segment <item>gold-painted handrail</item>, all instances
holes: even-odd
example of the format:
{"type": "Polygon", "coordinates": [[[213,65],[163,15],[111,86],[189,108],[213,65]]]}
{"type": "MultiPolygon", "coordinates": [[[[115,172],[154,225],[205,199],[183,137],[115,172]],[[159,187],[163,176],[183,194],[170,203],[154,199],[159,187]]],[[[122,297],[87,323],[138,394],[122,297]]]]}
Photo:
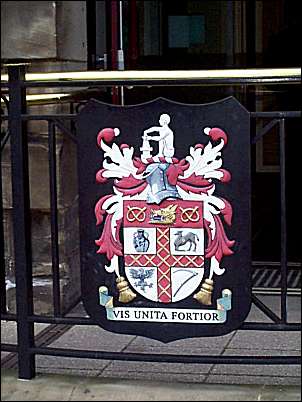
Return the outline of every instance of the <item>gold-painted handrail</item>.
{"type": "MultiPolygon", "coordinates": [[[[236,69],[204,70],[134,70],[112,71],[90,71],[41,73],[26,73],[25,80],[31,82],[38,81],[36,82],[69,81],[102,81],[106,82],[111,81],[117,83],[120,81],[128,81],[129,85],[133,81],[137,82],[142,81],[146,82],[167,81],[175,81],[179,80],[185,83],[185,81],[192,81],[205,80],[209,81],[234,79],[267,80],[276,78],[281,79],[301,79],[301,68],[292,67],[294,68],[276,68],[236,69]]],[[[8,75],[1,75],[1,81],[8,81],[8,75]]]]}

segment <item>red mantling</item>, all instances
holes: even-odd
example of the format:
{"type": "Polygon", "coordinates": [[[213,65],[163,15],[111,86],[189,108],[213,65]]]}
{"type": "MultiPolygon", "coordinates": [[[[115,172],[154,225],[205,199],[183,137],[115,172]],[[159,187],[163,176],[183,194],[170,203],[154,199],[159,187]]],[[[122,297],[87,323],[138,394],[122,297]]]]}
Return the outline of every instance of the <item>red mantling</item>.
{"type": "Polygon", "coordinates": [[[96,203],[95,208],[95,214],[97,222],[96,225],[98,225],[102,223],[104,218],[104,216],[106,212],[107,211],[103,209],[103,203],[109,198],[113,196],[111,195],[108,195],[104,196],[96,203]]]}
{"type": "Polygon", "coordinates": [[[103,173],[107,170],[105,169],[100,169],[96,174],[96,179],[97,183],[101,183],[100,184],[104,183],[108,180],[107,178],[103,176],[103,173]]]}
{"type": "Polygon", "coordinates": [[[235,240],[230,240],[228,239],[224,230],[223,225],[219,216],[215,214],[213,217],[215,221],[216,229],[215,236],[213,240],[211,236],[210,224],[211,223],[204,219],[205,226],[207,231],[208,239],[208,246],[206,249],[206,258],[210,258],[214,255],[218,262],[220,262],[223,256],[231,255],[234,253],[230,248],[235,244],[235,240]]]}
{"type": "Polygon", "coordinates": [[[124,194],[122,195],[129,195],[133,196],[142,192],[147,186],[148,185],[146,181],[144,180],[134,178],[132,174],[127,177],[125,177],[119,180],[115,180],[114,184],[115,188],[124,194]]]}
{"type": "Polygon", "coordinates": [[[146,168],[147,165],[142,162],[140,158],[136,157],[134,157],[133,162],[134,165],[137,169],[137,174],[140,174],[144,172],[146,168]]]}
{"type": "Polygon", "coordinates": [[[231,180],[231,174],[228,170],[224,169],[216,169],[219,171],[224,175],[219,179],[221,182],[230,182],[231,180]]]}
{"type": "Polygon", "coordinates": [[[113,215],[107,215],[101,237],[100,239],[95,241],[96,245],[99,246],[97,253],[101,254],[105,254],[109,261],[115,256],[122,256],[123,254],[122,249],[122,245],[120,241],[119,235],[122,219],[118,220],[116,228],[117,239],[114,239],[112,232],[112,221],[113,215]]]}
{"type": "Polygon", "coordinates": [[[184,159],[182,159],[179,163],[171,164],[168,168],[166,174],[167,172],[167,176],[168,182],[172,185],[176,185],[178,180],[179,175],[180,176],[183,176],[184,171],[188,169],[189,165],[189,163],[184,159]]]}
{"type": "Polygon", "coordinates": [[[210,136],[213,141],[217,141],[221,139],[224,141],[224,145],[226,145],[228,141],[228,139],[227,135],[224,131],[219,128],[211,128],[208,135],[210,136]]]}
{"type": "Polygon", "coordinates": [[[108,143],[111,143],[115,137],[115,133],[113,128],[103,128],[98,134],[97,138],[97,142],[98,146],[101,146],[101,142],[102,140],[108,143]]]}
{"type": "Polygon", "coordinates": [[[223,198],[221,198],[225,204],[225,208],[221,210],[221,212],[223,216],[226,223],[230,226],[231,226],[232,220],[232,214],[233,212],[231,204],[226,200],[223,198]]]}

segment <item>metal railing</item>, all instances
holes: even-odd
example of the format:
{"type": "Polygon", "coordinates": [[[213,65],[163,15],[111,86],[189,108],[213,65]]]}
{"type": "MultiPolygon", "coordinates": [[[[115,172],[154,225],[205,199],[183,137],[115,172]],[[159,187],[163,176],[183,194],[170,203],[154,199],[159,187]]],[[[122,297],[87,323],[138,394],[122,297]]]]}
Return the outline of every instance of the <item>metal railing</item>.
{"type": "MultiPolygon", "coordinates": [[[[1,351],[18,353],[19,378],[29,379],[35,376],[35,355],[46,355],[98,359],[155,362],[249,364],[299,364],[300,356],[240,356],[184,355],[114,352],[64,349],[35,345],[34,323],[62,324],[67,325],[97,325],[90,317],[66,317],[61,310],[59,255],[59,240],[57,206],[56,138],[57,130],[70,137],[76,144],[77,140],[76,135],[63,124],[67,121],[74,122],[77,114],[26,114],[26,89],[36,87],[76,87],[129,85],[133,86],[184,85],[232,85],[295,84],[300,82],[300,69],[249,70],[184,71],[180,72],[172,71],[143,71],[64,73],[36,75],[26,75],[23,66],[9,66],[8,76],[2,76],[1,86],[8,88],[9,95],[8,114],[0,116],[3,121],[8,121],[8,130],[1,142],[1,153],[10,138],[11,154],[14,246],[15,256],[16,298],[17,314],[8,314],[6,310],[6,301],[4,247],[4,226],[0,224],[1,278],[1,320],[17,321],[17,345],[1,344],[1,351]],[[50,316],[34,314],[32,261],[30,215],[28,157],[28,141],[24,123],[38,120],[47,122],[48,126],[49,177],[50,199],[52,273],[54,314],[50,316]]],[[[270,323],[254,322],[244,322],[240,330],[301,331],[301,323],[288,322],[287,289],[287,274],[288,270],[287,251],[287,228],[285,133],[285,120],[301,118],[299,111],[268,111],[266,112],[250,112],[251,121],[258,119],[271,119],[253,139],[254,144],[274,126],[278,128],[280,149],[280,201],[281,209],[280,222],[281,228],[279,245],[281,252],[280,268],[281,280],[281,313],[279,317],[253,293],[252,302],[270,319],[270,323]]],[[[2,185],[0,180],[0,217],[3,222],[2,185]]]]}

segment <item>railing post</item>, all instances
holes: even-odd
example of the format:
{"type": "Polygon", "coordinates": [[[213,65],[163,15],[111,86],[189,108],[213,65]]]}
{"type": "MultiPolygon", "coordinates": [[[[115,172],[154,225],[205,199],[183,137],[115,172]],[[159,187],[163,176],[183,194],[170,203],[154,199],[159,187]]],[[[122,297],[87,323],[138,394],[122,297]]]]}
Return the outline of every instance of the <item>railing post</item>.
{"type": "Polygon", "coordinates": [[[281,255],[280,261],[281,261],[281,314],[282,323],[287,323],[287,214],[286,191],[286,158],[285,119],[281,118],[279,123],[280,143],[280,191],[281,213],[281,235],[280,239],[281,243],[280,245],[281,255]]]}
{"type": "Polygon", "coordinates": [[[53,302],[54,314],[57,318],[61,316],[60,290],[59,253],[58,225],[57,191],[56,168],[56,137],[55,126],[53,121],[48,121],[48,133],[49,155],[49,166],[50,188],[51,221],[51,243],[52,263],[53,285],[53,302]]]}
{"type": "Polygon", "coordinates": [[[35,356],[30,352],[30,348],[34,346],[34,324],[28,321],[28,316],[33,315],[33,296],[32,273],[31,238],[30,211],[29,182],[28,159],[28,148],[26,131],[26,127],[22,120],[21,114],[26,112],[26,96],[23,84],[25,77],[25,70],[24,66],[14,66],[9,68],[9,96],[10,100],[9,123],[9,128],[11,136],[12,191],[13,211],[13,226],[15,261],[16,292],[17,327],[19,379],[32,379],[35,375],[35,356]]]}
{"type": "Polygon", "coordinates": [[[0,155],[0,288],[1,310],[1,314],[7,314],[6,297],[6,281],[5,283],[6,275],[5,259],[4,238],[4,217],[3,206],[2,183],[2,154],[3,150],[1,146],[0,155]]]}

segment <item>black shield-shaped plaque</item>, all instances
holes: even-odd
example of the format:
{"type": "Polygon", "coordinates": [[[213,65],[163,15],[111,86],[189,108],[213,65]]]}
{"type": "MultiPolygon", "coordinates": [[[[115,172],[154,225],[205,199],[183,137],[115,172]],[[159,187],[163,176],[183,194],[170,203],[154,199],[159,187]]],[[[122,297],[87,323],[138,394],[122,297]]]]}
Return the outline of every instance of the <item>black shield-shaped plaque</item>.
{"type": "Polygon", "coordinates": [[[90,100],[77,117],[78,136],[79,196],[82,296],[85,308],[90,316],[104,328],[114,332],[140,335],[167,342],[188,337],[223,335],[239,327],[246,318],[251,306],[250,160],[249,112],[235,99],[230,97],[218,102],[200,105],[184,104],[161,98],[140,105],[116,106],[90,100]]]}

